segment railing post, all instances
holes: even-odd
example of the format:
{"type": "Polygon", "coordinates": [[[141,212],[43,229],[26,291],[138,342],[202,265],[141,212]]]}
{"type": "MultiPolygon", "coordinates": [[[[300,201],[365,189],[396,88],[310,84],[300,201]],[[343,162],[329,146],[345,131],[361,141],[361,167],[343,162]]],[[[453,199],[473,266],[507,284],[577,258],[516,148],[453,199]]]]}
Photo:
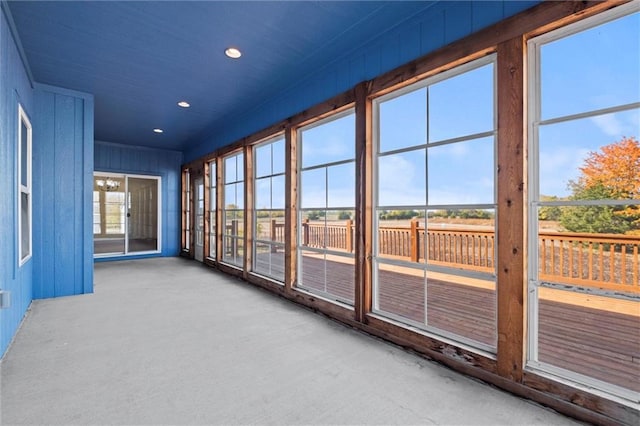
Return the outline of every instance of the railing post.
{"type": "Polygon", "coordinates": [[[352,225],[352,221],[353,220],[349,219],[346,222],[346,249],[349,253],[353,251],[353,243],[352,232],[353,230],[352,225]]]}
{"type": "Polygon", "coordinates": [[[303,240],[302,244],[306,246],[310,245],[309,244],[309,218],[306,218],[303,224],[302,223],[303,229],[303,240]]]}
{"type": "MultiPolygon", "coordinates": [[[[277,220],[273,219],[271,221],[271,241],[274,242],[277,240],[276,227],[276,221],[277,220]]],[[[275,253],[277,252],[277,248],[276,246],[272,244],[271,247],[271,253],[275,253]]]]}
{"type": "MultiPolygon", "coordinates": [[[[232,238],[232,252],[235,258],[238,254],[238,242],[237,238],[232,238]]],[[[237,219],[233,219],[232,221],[232,225],[231,234],[235,237],[237,237],[237,219]]]]}
{"type": "Polygon", "coordinates": [[[412,262],[418,262],[419,258],[419,241],[418,222],[416,219],[412,219],[410,223],[411,224],[410,233],[410,254],[412,262]]]}

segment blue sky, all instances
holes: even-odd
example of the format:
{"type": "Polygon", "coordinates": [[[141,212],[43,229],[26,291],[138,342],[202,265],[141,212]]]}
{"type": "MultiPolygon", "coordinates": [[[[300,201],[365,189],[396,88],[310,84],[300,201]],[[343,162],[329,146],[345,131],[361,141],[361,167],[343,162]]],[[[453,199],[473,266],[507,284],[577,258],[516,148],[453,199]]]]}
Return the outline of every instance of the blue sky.
{"type": "MultiPolygon", "coordinates": [[[[380,103],[379,146],[375,148],[382,153],[417,146],[421,148],[379,157],[377,168],[379,184],[379,205],[388,206],[486,204],[494,203],[494,176],[495,172],[493,136],[470,137],[495,130],[493,99],[494,64],[486,65],[409,92],[380,103]],[[438,145],[438,141],[466,138],[453,144],[438,145]]],[[[543,45],[541,49],[541,113],[544,120],[632,103],[640,100],[640,15],[636,13],[595,28],[543,45]]],[[[589,153],[626,136],[640,136],[640,110],[636,109],[542,126],[539,131],[540,155],[540,192],[545,195],[568,196],[567,183],[579,177],[579,168],[589,153]]],[[[336,119],[302,130],[301,167],[306,168],[355,158],[355,118],[353,112],[336,119]]],[[[355,206],[355,163],[350,163],[302,171],[301,208],[348,208],[355,206]]],[[[257,177],[284,172],[284,139],[256,151],[257,177]]],[[[257,208],[284,208],[284,178],[258,179],[257,208]]]]}
{"type": "MultiPolygon", "coordinates": [[[[597,27],[545,45],[541,49],[542,60],[541,86],[542,90],[541,117],[544,120],[632,103],[640,101],[640,14],[636,13],[608,23],[603,27],[597,27]]],[[[568,180],[576,180],[580,175],[578,169],[590,152],[597,151],[603,146],[621,140],[623,136],[640,136],[640,110],[634,110],[609,114],[540,127],[540,193],[546,195],[566,196],[571,194],[567,187],[568,180]]]]}

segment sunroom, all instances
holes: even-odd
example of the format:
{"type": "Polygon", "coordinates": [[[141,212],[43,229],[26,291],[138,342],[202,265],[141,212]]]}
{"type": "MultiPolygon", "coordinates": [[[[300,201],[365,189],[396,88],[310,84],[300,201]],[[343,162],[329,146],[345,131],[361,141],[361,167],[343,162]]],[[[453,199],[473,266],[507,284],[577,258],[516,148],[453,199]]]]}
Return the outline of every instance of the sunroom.
{"type": "Polygon", "coordinates": [[[3,175],[14,189],[3,199],[2,353],[7,349],[32,300],[93,292],[93,263],[160,257],[184,257],[321,313],[365,333],[380,337],[473,377],[587,422],[633,424],[639,420],[640,388],[640,12],[640,2],[431,2],[196,2],[90,3],[68,2],[2,2],[2,95],[3,175]]]}

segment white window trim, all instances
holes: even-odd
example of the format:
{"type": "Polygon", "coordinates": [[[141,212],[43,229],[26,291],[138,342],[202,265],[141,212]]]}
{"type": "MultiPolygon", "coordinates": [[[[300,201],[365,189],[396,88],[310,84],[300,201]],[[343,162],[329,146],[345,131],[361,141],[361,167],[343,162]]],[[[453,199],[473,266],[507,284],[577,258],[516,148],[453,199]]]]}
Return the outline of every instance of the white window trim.
{"type": "Polygon", "coordinates": [[[17,202],[18,232],[17,236],[18,242],[18,258],[19,266],[23,265],[32,257],[33,249],[32,204],[33,206],[32,183],[32,125],[22,105],[18,104],[17,151],[17,202]],[[26,256],[22,257],[22,237],[23,229],[21,203],[22,194],[27,194],[28,198],[28,220],[29,242],[29,250],[26,256]],[[27,186],[22,185],[22,125],[24,124],[27,130],[27,186]]]}
{"type": "MultiPolygon", "coordinates": [[[[573,120],[606,112],[615,112],[637,107],[636,104],[615,106],[604,110],[588,111],[567,116],[556,117],[545,121],[541,121],[540,78],[540,49],[542,45],[555,41],[640,11],[640,2],[632,2],[528,40],[527,45],[528,58],[527,71],[529,77],[527,91],[529,95],[527,108],[529,112],[527,131],[529,146],[528,156],[529,160],[528,182],[529,190],[528,215],[528,231],[527,312],[527,351],[524,369],[569,385],[616,401],[627,406],[637,408],[640,401],[638,393],[609,383],[549,364],[538,361],[538,288],[545,285],[538,280],[538,228],[537,207],[548,205],[584,205],[601,204],[612,205],[629,204],[630,200],[597,202],[593,201],[568,203],[541,202],[539,190],[539,158],[538,153],[539,145],[538,130],[541,124],[573,120]]],[[[615,297],[616,295],[609,291],[605,291],[601,294],[615,297]]]]}

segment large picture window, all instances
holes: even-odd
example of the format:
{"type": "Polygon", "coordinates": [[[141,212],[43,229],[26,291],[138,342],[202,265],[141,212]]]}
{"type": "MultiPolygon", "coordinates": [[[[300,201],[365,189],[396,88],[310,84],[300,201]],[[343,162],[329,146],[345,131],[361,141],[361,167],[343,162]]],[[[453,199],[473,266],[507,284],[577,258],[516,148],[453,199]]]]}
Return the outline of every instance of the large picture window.
{"type": "Polygon", "coordinates": [[[216,260],[217,229],[216,215],[217,209],[217,171],[216,160],[209,161],[209,208],[208,212],[209,216],[209,258],[216,260]]]}
{"type": "Polygon", "coordinates": [[[18,200],[17,204],[18,208],[18,227],[19,231],[18,242],[19,264],[21,265],[27,261],[31,256],[32,252],[32,129],[30,121],[21,105],[19,105],[17,141],[18,163],[18,200]]]}
{"type": "Polygon", "coordinates": [[[374,100],[375,157],[376,173],[374,227],[374,312],[490,352],[495,352],[496,339],[495,238],[496,229],[495,188],[495,142],[496,134],[494,56],[489,56],[374,100]]]}
{"type": "Polygon", "coordinates": [[[640,345],[640,288],[637,280],[640,275],[640,145],[638,141],[640,125],[640,6],[635,3],[536,38],[529,42],[530,116],[529,291],[529,330],[528,367],[549,374],[638,402],[640,389],[640,373],[637,362],[640,345]]]}
{"type": "Polygon", "coordinates": [[[224,163],[224,178],[223,235],[224,233],[222,248],[223,248],[222,259],[225,262],[236,266],[242,268],[244,260],[244,244],[245,240],[244,223],[244,154],[240,152],[228,156],[223,159],[224,163]]]}
{"type": "Polygon", "coordinates": [[[254,260],[253,271],[282,282],[284,278],[285,190],[285,141],[283,137],[279,137],[254,146],[255,182],[254,188],[255,198],[254,203],[255,209],[254,216],[254,260]]]}
{"type": "Polygon", "coordinates": [[[355,283],[354,248],[354,228],[353,224],[355,204],[355,115],[352,109],[299,129],[298,140],[300,155],[298,163],[300,172],[299,192],[298,261],[298,287],[317,293],[332,300],[353,304],[355,283]]]}
{"type": "Polygon", "coordinates": [[[191,246],[191,204],[192,203],[191,196],[191,181],[189,168],[182,171],[182,250],[189,253],[191,246]]]}

